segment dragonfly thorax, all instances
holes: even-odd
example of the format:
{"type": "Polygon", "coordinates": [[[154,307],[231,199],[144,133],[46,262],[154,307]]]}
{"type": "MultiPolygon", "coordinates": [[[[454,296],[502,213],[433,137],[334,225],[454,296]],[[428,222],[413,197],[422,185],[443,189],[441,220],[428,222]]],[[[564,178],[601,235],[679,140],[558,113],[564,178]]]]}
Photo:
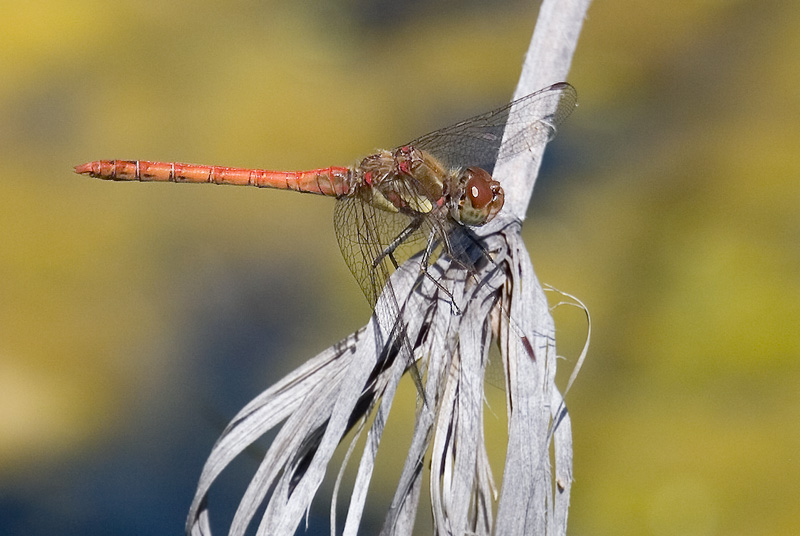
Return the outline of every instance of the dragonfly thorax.
{"type": "Polygon", "coordinates": [[[354,185],[364,201],[382,210],[390,212],[402,212],[413,216],[427,214],[445,204],[443,197],[444,189],[444,182],[448,180],[449,173],[436,159],[427,153],[410,146],[403,146],[392,152],[384,150],[364,158],[354,170],[356,178],[354,185]]]}
{"type": "Polygon", "coordinates": [[[452,219],[465,225],[478,226],[491,221],[504,205],[504,194],[499,182],[494,180],[488,172],[479,167],[451,170],[446,168],[434,157],[427,152],[411,146],[403,146],[393,151],[382,150],[363,159],[353,172],[356,179],[352,184],[364,201],[379,209],[389,212],[402,212],[412,216],[429,214],[435,210],[448,213],[452,219]]]}

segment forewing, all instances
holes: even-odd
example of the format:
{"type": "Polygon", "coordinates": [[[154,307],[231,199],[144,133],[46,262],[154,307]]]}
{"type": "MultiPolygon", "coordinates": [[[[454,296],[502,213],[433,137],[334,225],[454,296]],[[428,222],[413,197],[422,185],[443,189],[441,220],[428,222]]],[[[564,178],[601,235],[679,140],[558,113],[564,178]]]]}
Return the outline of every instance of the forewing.
{"type": "Polygon", "coordinates": [[[555,135],[557,126],[570,115],[577,103],[576,89],[563,81],[521,98],[493,111],[479,115],[425,135],[407,144],[427,151],[452,168],[474,166],[483,168],[491,174],[498,159],[508,158],[547,142],[555,135]],[[507,125],[525,127],[509,130],[513,133],[504,146],[502,156],[498,153],[507,125]]]}

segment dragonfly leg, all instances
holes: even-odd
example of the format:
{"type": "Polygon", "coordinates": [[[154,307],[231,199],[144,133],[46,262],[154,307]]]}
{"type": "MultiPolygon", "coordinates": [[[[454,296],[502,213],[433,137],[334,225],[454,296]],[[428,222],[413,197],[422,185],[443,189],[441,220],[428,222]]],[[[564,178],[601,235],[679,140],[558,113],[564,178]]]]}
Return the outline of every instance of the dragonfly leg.
{"type": "MultiPolygon", "coordinates": [[[[429,236],[420,264],[420,275],[429,278],[436,287],[437,287],[450,298],[449,302],[454,309],[456,315],[461,315],[461,310],[455,302],[455,299],[451,292],[441,284],[441,282],[432,276],[427,269],[432,253],[435,249],[436,243],[436,231],[429,236]]],[[[450,244],[446,234],[442,233],[443,238],[442,239],[445,243],[445,247],[447,251],[450,251],[450,244]]]]}
{"type": "MultiPolygon", "coordinates": [[[[406,369],[409,373],[423,402],[427,406],[422,376],[414,357],[414,350],[405,333],[406,328],[400,313],[398,301],[396,296],[391,296],[391,301],[397,309],[395,323],[390,340],[402,340],[409,355],[409,362],[406,369]]],[[[422,223],[422,218],[416,218],[410,222],[406,228],[388,245],[381,254],[374,259],[370,273],[372,288],[378,292],[376,285],[376,272],[387,257],[396,269],[400,266],[394,255],[397,248],[419,229],[422,223]]],[[[383,292],[393,292],[392,288],[387,283],[387,288],[383,292]]],[[[404,301],[402,309],[407,305],[404,301]]],[[[377,294],[374,298],[377,302],[377,294]]]]}
{"type": "Polygon", "coordinates": [[[413,233],[419,229],[422,224],[422,218],[414,218],[398,236],[394,238],[390,244],[386,247],[382,253],[375,258],[372,264],[372,270],[374,271],[387,256],[393,264],[395,268],[398,268],[398,264],[393,254],[400,245],[408,239],[413,233]]]}

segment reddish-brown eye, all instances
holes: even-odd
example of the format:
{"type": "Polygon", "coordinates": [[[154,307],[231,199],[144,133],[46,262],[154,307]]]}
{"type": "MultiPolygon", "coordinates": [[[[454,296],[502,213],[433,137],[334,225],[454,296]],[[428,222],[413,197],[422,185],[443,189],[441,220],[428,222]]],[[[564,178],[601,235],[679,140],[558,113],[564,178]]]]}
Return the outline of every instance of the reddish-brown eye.
{"type": "Polygon", "coordinates": [[[492,201],[494,196],[491,185],[492,179],[488,172],[480,168],[475,168],[471,167],[466,170],[470,177],[466,184],[466,192],[473,207],[477,209],[482,209],[492,201]]]}

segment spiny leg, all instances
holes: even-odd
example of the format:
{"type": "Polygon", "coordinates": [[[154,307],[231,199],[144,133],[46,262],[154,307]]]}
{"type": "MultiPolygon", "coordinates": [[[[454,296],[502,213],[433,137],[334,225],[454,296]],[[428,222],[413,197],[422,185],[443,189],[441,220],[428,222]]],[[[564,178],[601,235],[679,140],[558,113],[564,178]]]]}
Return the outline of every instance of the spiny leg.
{"type": "Polygon", "coordinates": [[[372,270],[374,271],[381,262],[388,256],[395,268],[398,268],[398,264],[393,254],[400,245],[404,242],[415,232],[419,229],[423,222],[422,217],[416,217],[402,230],[383,251],[373,261],[372,270]]]}
{"type": "MultiPolygon", "coordinates": [[[[433,251],[436,249],[436,238],[437,232],[433,231],[428,238],[424,252],[420,262],[420,276],[426,277],[440,290],[450,298],[449,303],[455,310],[455,315],[461,315],[461,310],[455,302],[455,298],[451,292],[436,278],[429,273],[428,268],[433,251]]],[[[446,234],[441,231],[443,243],[445,243],[445,249],[450,252],[450,243],[446,234]]]]}
{"type": "Polygon", "coordinates": [[[422,224],[422,217],[417,217],[412,220],[392,241],[380,254],[373,259],[371,267],[369,271],[370,279],[370,285],[373,290],[373,304],[377,299],[388,279],[388,273],[380,275],[386,275],[380,278],[377,272],[384,269],[381,265],[386,258],[390,260],[395,270],[399,268],[399,264],[394,254],[397,248],[410,237],[413,233],[417,231],[422,224]],[[379,283],[378,278],[384,279],[379,283]]]}
{"type": "MultiPolygon", "coordinates": [[[[414,357],[414,353],[405,331],[405,325],[403,321],[399,304],[387,277],[385,283],[384,293],[390,292],[389,301],[396,309],[396,317],[391,338],[398,338],[402,339],[408,353],[410,361],[407,368],[424,403],[427,407],[421,374],[414,357]]],[[[415,232],[419,229],[423,222],[421,216],[413,219],[373,261],[370,273],[372,287],[376,293],[380,291],[376,284],[376,273],[381,267],[382,262],[388,258],[396,270],[400,265],[394,255],[397,248],[402,244],[415,232]]],[[[401,308],[405,308],[405,300],[401,308]]]]}

